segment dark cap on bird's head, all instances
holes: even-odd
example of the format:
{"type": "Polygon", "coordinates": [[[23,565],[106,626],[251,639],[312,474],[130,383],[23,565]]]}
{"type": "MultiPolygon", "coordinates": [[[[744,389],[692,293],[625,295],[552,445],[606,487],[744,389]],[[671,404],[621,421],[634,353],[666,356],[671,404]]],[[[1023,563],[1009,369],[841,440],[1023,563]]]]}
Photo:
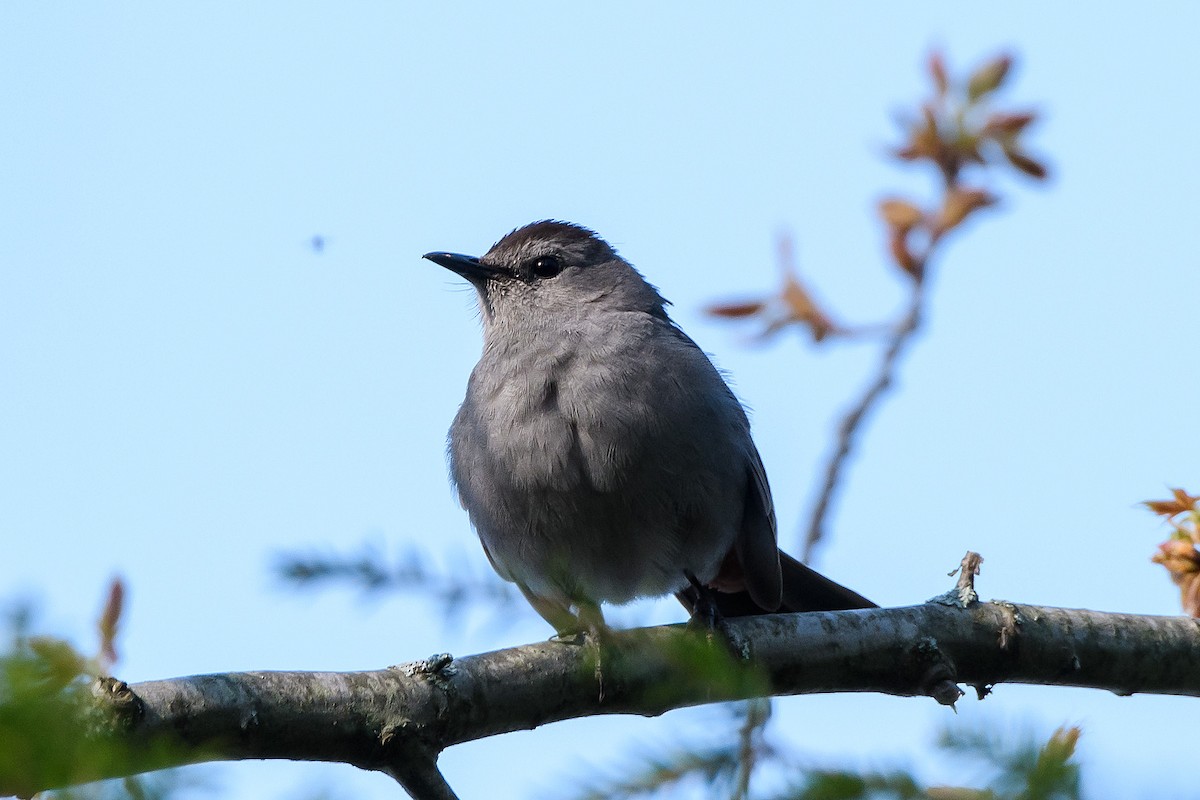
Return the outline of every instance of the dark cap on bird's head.
{"type": "Polygon", "coordinates": [[[516,229],[501,238],[482,258],[446,252],[428,252],[424,257],[466,278],[478,291],[486,320],[495,313],[497,303],[509,298],[527,298],[512,302],[513,313],[532,313],[535,308],[564,309],[586,302],[600,302],[615,310],[638,310],[664,317],[665,302],[653,287],[601,237],[587,227],[555,220],[542,220],[516,229]]]}

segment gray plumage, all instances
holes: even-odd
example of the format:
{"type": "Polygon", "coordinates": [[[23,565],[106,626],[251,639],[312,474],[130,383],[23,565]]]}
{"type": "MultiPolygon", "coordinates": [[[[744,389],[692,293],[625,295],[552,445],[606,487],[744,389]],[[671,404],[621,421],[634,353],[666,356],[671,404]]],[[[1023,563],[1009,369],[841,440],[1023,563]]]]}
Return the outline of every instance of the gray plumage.
{"type": "MultiPolygon", "coordinates": [[[[760,613],[779,609],[784,594],[770,490],[742,407],[704,353],[669,319],[662,296],[593,231],[563,222],[542,221],[511,232],[479,258],[432,252],[426,257],[466,277],[478,291],[483,321],[484,347],[449,435],[450,470],[463,504],[497,573],[518,585],[537,610],[560,631],[601,623],[598,605],[675,592],[691,607],[705,587],[742,596],[741,604],[760,613]]],[[[808,574],[868,602],[802,567],[808,574]]]]}

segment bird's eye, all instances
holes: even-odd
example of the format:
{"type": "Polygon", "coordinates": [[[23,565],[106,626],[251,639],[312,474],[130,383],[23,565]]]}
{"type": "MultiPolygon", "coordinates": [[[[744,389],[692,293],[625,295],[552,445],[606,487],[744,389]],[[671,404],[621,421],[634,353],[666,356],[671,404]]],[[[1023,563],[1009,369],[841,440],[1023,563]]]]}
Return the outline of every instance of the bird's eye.
{"type": "Polygon", "coordinates": [[[531,273],[540,278],[550,278],[559,274],[563,268],[562,262],[557,256],[551,255],[543,255],[531,260],[530,269],[531,273]]]}

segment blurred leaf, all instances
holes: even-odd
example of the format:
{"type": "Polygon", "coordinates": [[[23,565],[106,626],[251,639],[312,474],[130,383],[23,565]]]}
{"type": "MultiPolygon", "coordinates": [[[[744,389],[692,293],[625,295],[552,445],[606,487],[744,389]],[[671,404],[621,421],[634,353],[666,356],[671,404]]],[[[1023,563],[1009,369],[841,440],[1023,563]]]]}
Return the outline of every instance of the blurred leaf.
{"type": "Polygon", "coordinates": [[[491,612],[495,621],[506,622],[526,613],[530,608],[518,595],[515,586],[502,580],[477,557],[464,558],[452,568],[442,572],[428,563],[428,555],[418,547],[409,548],[389,565],[380,545],[369,543],[362,545],[358,553],[348,555],[321,553],[283,553],[276,556],[275,570],[278,576],[296,589],[305,590],[335,586],[357,589],[373,596],[388,592],[407,592],[439,604],[448,625],[455,625],[470,608],[485,608],[491,612]]]}
{"type": "Polygon", "coordinates": [[[1011,164],[1021,172],[1035,179],[1042,180],[1047,177],[1048,169],[1040,162],[1012,147],[1004,147],[1003,152],[1011,164]]]}
{"type": "Polygon", "coordinates": [[[969,79],[967,87],[968,99],[973,102],[998,89],[1002,85],[1008,74],[1012,65],[1012,58],[1007,55],[1001,55],[980,67],[969,79]]]}
{"type": "Polygon", "coordinates": [[[998,800],[996,793],[987,789],[975,789],[960,787],[937,786],[928,788],[926,794],[930,800],[998,800]]]}
{"type": "Polygon", "coordinates": [[[788,790],[782,797],[797,800],[914,800],[926,798],[926,794],[911,775],[903,772],[885,773],[856,773],[845,771],[827,771],[822,770],[809,772],[800,784],[788,790]]]}
{"type": "Polygon", "coordinates": [[[1080,777],[1078,764],[1072,761],[1080,732],[1080,728],[1060,728],[1041,746],[1031,739],[1008,743],[992,728],[944,731],[938,742],[946,750],[973,757],[993,769],[995,776],[989,787],[995,800],[1080,800],[1080,777]]]}
{"type": "Polygon", "coordinates": [[[886,198],[880,202],[879,209],[884,221],[891,227],[906,231],[922,223],[925,214],[915,205],[909,201],[898,198],[886,198]]]}
{"type": "Polygon", "coordinates": [[[899,229],[892,229],[889,238],[889,249],[895,263],[905,272],[915,279],[919,281],[923,278],[923,263],[909,250],[907,231],[899,229]]]}
{"type": "Polygon", "coordinates": [[[929,71],[934,83],[935,90],[939,96],[943,96],[947,93],[949,86],[949,81],[946,68],[942,54],[938,51],[934,51],[929,55],[928,62],[929,71]]]}
{"type": "Polygon", "coordinates": [[[987,136],[1001,140],[1009,140],[1015,137],[1037,118],[1033,112],[1025,112],[1023,113],[995,113],[990,116],[984,126],[982,133],[987,136]]]}
{"type": "MultiPolygon", "coordinates": [[[[177,790],[197,785],[195,768],[188,768],[186,780],[178,770],[164,770],[145,776],[87,783],[93,776],[128,769],[142,757],[156,763],[170,745],[142,742],[132,748],[107,740],[98,741],[90,735],[97,723],[91,679],[97,665],[60,637],[26,635],[28,611],[11,614],[11,639],[0,642],[0,795],[15,793],[26,797],[45,785],[71,787],[37,795],[48,800],[162,800],[177,790]]],[[[117,606],[110,593],[108,609],[117,606]]]]}
{"type": "Polygon", "coordinates": [[[959,225],[971,214],[978,210],[997,203],[997,198],[986,190],[973,188],[956,187],[951,188],[946,194],[943,205],[934,228],[935,233],[939,236],[953,229],[959,225]]]}
{"type": "Polygon", "coordinates": [[[101,642],[100,657],[106,668],[110,668],[118,659],[115,643],[124,604],[125,588],[122,580],[118,576],[111,581],[108,597],[98,623],[101,642]]]}
{"type": "Polygon", "coordinates": [[[1181,488],[1174,488],[1170,499],[1142,503],[1151,511],[1164,518],[1173,529],[1171,539],[1159,545],[1159,551],[1150,559],[1166,568],[1171,579],[1180,589],[1183,612],[1194,617],[1200,617],[1200,554],[1195,547],[1200,541],[1200,496],[1194,496],[1181,488]]]}
{"type": "MultiPolygon", "coordinates": [[[[705,788],[704,796],[745,798],[748,782],[743,780],[742,770],[764,761],[778,762],[781,756],[762,736],[762,727],[769,716],[770,701],[728,704],[718,708],[734,712],[731,719],[723,719],[718,715],[706,729],[729,730],[729,739],[722,745],[689,746],[687,742],[669,747],[643,745],[636,748],[636,761],[621,767],[615,777],[599,777],[564,795],[575,800],[618,800],[655,795],[697,784],[705,788]]],[[[580,786],[579,777],[573,774],[564,784],[571,787],[580,786]]]]}
{"type": "Polygon", "coordinates": [[[805,324],[811,331],[814,341],[820,342],[828,335],[836,330],[837,326],[815,303],[810,294],[792,272],[786,275],[781,297],[788,311],[789,320],[805,324]]]}
{"type": "Polygon", "coordinates": [[[1040,750],[1033,765],[1025,776],[1025,785],[1018,796],[1022,800],[1071,800],[1080,796],[1080,778],[1078,764],[1071,763],[1081,731],[1078,727],[1058,729],[1040,750]]]}
{"type": "Polygon", "coordinates": [[[86,673],[88,665],[88,659],[77,651],[69,642],[58,638],[46,636],[38,636],[28,639],[28,646],[34,658],[33,664],[47,683],[48,690],[52,692],[60,690],[86,673]]]}
{"type": "Polygon", "coordinates": [[[647,756],[641,765],[625,771],[620,777],[596,780],[576,794],[566,795],[580,800],[619,800],[638,797],[660,792],[690,780],[697,780],[707,785],[731,785],[737,768],[735,753],[728,749],[722,749],[689,751],[681,749],[673,752],[647,756]]]}
{"type": "Polygon", "coordinates": [[[1172,493],[1172,498],[1168,500],[1156,501],[1146,501],[1142,503],[1154,513],[1161,516],[1172,517],[1182,513],[1200,509],[1200,496],[1193,496],[1181,488],[1173,488],[1172,493]]]}
{"type": "Polygon", "coordinates": [[[1159,552],[1154,555],[1151,560],[1167,569],[1171,579],[1179,588],[1181,593],[1181,605],[1185,614],[1194,617],[1200,617],[1200,554],[1192,542],[1179,539],[1173,539],[1159,545],[1159,552]]]}
{"type": "Polygon", "coordinates": [[[730,318],[739,318],[752,316],[762,312],[766,307],[766,303],[759,301],[746,301],[748,302],[714,304],[707,307],[704,312],[712,316],[730,318]]]}

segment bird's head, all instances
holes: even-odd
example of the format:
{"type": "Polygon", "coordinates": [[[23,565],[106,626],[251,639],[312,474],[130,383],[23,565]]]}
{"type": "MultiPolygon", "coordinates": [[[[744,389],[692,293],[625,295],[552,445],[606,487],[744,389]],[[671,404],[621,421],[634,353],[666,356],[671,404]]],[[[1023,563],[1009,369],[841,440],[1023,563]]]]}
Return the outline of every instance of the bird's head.
{"type": "Polygon", "coordinates": [[[444,252],[428,252],[424,257],[466,278],[477,289],[486,327],[535,323],[613,311],[638,311],[665,318],[665,301],[650,284],[606,242],[594,232],[580,225],[545,219],[517,229],[501,238],[482,258],[444,252]]]}

